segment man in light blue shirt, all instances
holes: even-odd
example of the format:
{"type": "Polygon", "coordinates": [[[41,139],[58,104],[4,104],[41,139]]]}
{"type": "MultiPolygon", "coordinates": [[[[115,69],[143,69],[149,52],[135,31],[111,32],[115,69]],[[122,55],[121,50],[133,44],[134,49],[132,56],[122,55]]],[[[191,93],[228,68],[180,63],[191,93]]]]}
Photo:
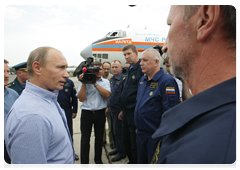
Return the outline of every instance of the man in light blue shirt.
{"type": "MultiPolygon", "coordinates": [[[[82,104],[80,108],[82,109],[81,118],[81,151],[80,149],[81,155],[81,164],[89,164],[90,139],[92,128],[93,123],[94,125],[95,139],[95,155],[94,160],[96,164],[102,164],[102,158],[101,160],[102,153],[102,149],[103,137],[105,122],[105,109],[107,106],[107,98],[109,98],[111,94],[110,89],[110,84],[109,80],[101,78],[102,72],[102,62],[96,61],[92,64],[100,68],[99,72],[94,72],[96,76],[96,83],[90,84],[80,83],[78,90],[77,96],[82,104]]],[[[80,81],[84,78],[82,73],[79,77],[80,81]]]]}
{"type": "MultiPolygon", "coordinates": [[[[8,65],[9,62],[5,59],[4,60],[4,120],[7,115],[10,109],[16,100],[19,96],[17,92],[16,91],[9,88],[5,87],[8,83],[9,79],[9,73],[10,71],[8,65]]],[[[4,159],[6,163],[10,164],[11,162],[11,161],[7,152],[5,142],[4,140],[4,159]]]]}
{"type": "Polygon", "coordinates": [[[61,52],[51,47],[39,47],[30,53],[27,64],[28,66],[28,72],[30,79],[26,84],[26,88],[21,95],[16,101],[10,111],[5,120],[5,125],[4,134],[6,147],[13,164],[74,164],[74,151],[70,134],[68,128],[64,111],[61,108],[57,101],[58,91],[62,89],[65,81],[69,77],[66,70],[67,66],[67,61],[61,52]]]}

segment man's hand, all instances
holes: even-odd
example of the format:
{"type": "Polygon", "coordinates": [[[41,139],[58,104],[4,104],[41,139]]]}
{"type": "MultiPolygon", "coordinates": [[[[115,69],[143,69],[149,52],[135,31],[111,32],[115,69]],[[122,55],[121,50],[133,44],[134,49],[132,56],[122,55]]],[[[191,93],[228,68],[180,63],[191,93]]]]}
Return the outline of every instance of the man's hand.
{"type": "Polygon", "coordinates": [[[72,119],[76,118],[77,114],[78,113],[72,113],[72,119]]]}
{"type": "Polygon", "coordinates": [[[118,116],[118,119],[121,120],[122,120],[122,111],[121,111],[118,116]]]}
{"type": "Polygon", "coordinates": [[[79,78],[82,82],[83,78],[84,73],[83,73],[79,75],[79,78]]]}
{"type": "Polygon", "coordinates": [[[105,113],[106,117],[109,117],[109,108],[107,106],[105,113]]]}

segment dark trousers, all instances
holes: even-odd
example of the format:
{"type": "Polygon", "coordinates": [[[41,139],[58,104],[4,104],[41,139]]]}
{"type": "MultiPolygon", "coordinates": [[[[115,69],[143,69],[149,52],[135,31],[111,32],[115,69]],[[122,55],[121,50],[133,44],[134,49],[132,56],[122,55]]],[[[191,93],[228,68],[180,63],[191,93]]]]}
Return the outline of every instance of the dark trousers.
{"type": "Polygon", "coordinates": [[[5,144],[5,140],[4,143],[4,159],[6,163],[11,164],[11,160],[7,152],[6,145],[5,144]]]}
{"type": "Polygon", "coordinates": [[[120,156],[124,157],[126,156],[122,140],[122,120],[120,120],[119,121],[118,116],[120,112],[120,111],[110,111],[110,118],[111,130],[115,146],[117,151],[120,156]]]}
{"type": "Polygon", "coordinates": [[[94,160],[96,164],[101,164],[102,162],[101,155],[102,157],[102,149],[103,137],[105,122],[105,109],[102,109],[102,110],[95,112],[90,111],[86,110],[82,110],[81,117],[81,127],[80,125],[81,133],[81,151],[80,149],[81,155],[81,164],[89,164],[89,158],[90,144],[90,140],[92,128],[92,125],[94,125],[95,143],[95,155],[94,160]]]}
{"type": "Polygon", "coordinates": [[[136,135],[136,127],[134,124],[134,109],[133,111],[129,111],[123,110],[122,125],[122,135],[123,143],[126,154],[127,155],[129,159],[129,163],[132,164],[137,164],[137,152],[136,135]]]}
{"type": "Polygon", "coordinates": [[[154,154],[156,150],[158,142],[158,140],[154,139],[151,138],[151,134],[150,136],[137,135],[137,146],[138,160],[138,164],[150,164],[152,160],[154,154]]]}
{"type": "Polygon", "coordinates": [[[73,141],[73,124],[72,121],[73,123],[72,118],[72,110],[68,108],[69,109],[63,108],[64,109],[67,121],[69,131],[73,141]]]}

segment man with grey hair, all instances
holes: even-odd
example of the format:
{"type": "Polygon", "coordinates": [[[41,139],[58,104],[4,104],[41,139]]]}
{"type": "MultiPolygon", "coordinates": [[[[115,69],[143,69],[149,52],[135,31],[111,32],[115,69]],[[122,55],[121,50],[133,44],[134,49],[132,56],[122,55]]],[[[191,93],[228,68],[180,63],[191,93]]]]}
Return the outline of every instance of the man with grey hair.
{"type": "Polygon", "coordinates": [[[74,164],[74,151],[70,133],[68,129],[67,122],[64,111],[61,108],[57,101],[58,93],[59,90],[63,89],[64,83],[69,76],[66,69],[68,65],[65,58],[61,52],[51,47],[39,47],[30,53],[27,63],[28,67],[29,81],[27,81],[25,89],[16,101],[9,112],[5,120],[4,136],[7,150],[13,164],[74,164]]]}
{"type": "Polygon", "coordinates": [[[164,112],[173,107],[179,103],[179,93],[178,86],[174,79],[170,75],[165,73],[163,69],[159,67],[160,56],[159,52],[152,48],[150,48],[143,52],[140,63],[142,71],[145,75],[140,79],[138,87],[137,96],[137,101],[134,114],[134,122],[137,129],[137,142],[138,164],[146,164],[151,163],[152,158],[155,150],[160,139],[152,139],[151,136],[159,126],[161,122],[161,117],[164,112]]]}
{"type": "Polygon", "coordinates": [[[200,6],[172,6],[166,24],[171,25],[167,39],[162,50],[168,53],[172,69],[172,73],[177,77],[184,79],[194,95],[193,96],[167,112],[162,117],[162,123],[153,135],[153,138],[163,137],[163,141],[159,143],[153,158],[153,163],[180,164],[233,164],[236,160],[236,11],[235,7],[228,5],[204,5],[200,6]]]}

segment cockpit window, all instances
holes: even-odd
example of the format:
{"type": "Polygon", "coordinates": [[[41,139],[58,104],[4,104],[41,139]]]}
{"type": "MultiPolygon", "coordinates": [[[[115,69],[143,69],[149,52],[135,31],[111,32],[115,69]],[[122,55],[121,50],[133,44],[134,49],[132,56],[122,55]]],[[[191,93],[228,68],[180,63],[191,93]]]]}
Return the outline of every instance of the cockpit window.
{"type": "Polygon", "coordinates": [[[105,36],[104,37],[104,38],[111,37],[125,37],[126,36],[126,32],[121,30],[115,30],[117,31],[107,32],[109,33],[105,36]]]}
{"type": "Polygon", "coordinates": [[[114,32],[110,35],[113,36],[117,36],[118,32],[114,32]]]}

